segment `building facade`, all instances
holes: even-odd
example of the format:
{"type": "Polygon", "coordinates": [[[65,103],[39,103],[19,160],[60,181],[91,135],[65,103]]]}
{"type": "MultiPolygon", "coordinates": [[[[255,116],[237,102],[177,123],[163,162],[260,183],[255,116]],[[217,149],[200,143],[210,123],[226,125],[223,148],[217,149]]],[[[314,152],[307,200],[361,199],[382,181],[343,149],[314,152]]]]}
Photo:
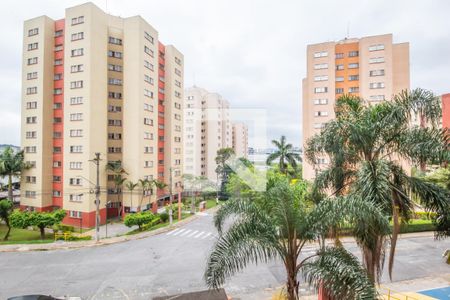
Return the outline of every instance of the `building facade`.
{"type": "Polygon", "coordinates": [[[450,92],[449,94],[445,94],[441,96],[442,102],[442,124],[443,128],[449,128],[450,130],[450,92]]]}
{"type": "Polygon", "coordinates": [[[239,134],[236,138],[236,143],[233,143],[234,124],[230,120],[229,103],[220,95],[216,93],[211,93],[202,88],[194,86],[186,89],[185,92],[184,127],[185,131],[184,136],[184,173],[196,176],[204,176],[213,181],[217,181],[217,175],[215,171],[217,166],[215,160],[218,150],[224,148],[233,148],[238,156],[246,156],[246,150],[248,146],[241,143],[248,143],[248,138],[245,124],[238,125],[239,134]]]}
{"type": "MultiPolygon", "coordinates": [[[[393,43],[392,33],[384,35],[364,37],[359,39],[346,39],[336,42],[329,42],[311,45],[307,45],[307,74],[303,81],[303,120],[303,149],[306,145],[307,140],[320,131],[324,124],[335,117],[334,112],[335,100],[345,94],[355,95],[363,98],[370,103],[376,103],[390,99],[393,95],[410,88],[409,55],[409,43],[393,43]]],[[[314,178],[316,170],[306,160],[303,164],[303,175],[306,180],[314,178]]],[[[322,157],[317,163],[320,169],[320,165],[327,166],[328,158],[322,157]]]]}
{"type": "MultiPolygon", "coordinates": [[[[25,157],[34,167],[23,173],[21,208],[42,211],[62,208],[68,211],[64,223],[89,227],[95,225],[95,209],[93,189],[96,181],[96,166],[91,162],[96,152],[100,153],[101,223],[105,222],[107,213],[114,216],[120,208],[122,200],[126,211],[145,209],[157,201],[157,195],[143,195],[138,187],[133,193],[123,189],[123,198],[118,200],[112,173],[105,170],[106,162],[121,161],[128,181],[136,182],[140,179],[157,179],[169,183],[169,168],[181,170],[183,149],[182,137],[183,115],[183,56],[174,46],[165,46],[159,41],[158,32],[139,16],[124,18],[108,15],[91,2],[66,9],[64,19],[56,21],[44,16],[24,21],[22,85],[22,146],[25,151],[25,157]]],[[[174,172],[172,181],[176,190],[181,186],[181,171],[174,172]]]]}
{"type": "Polygon", "coordinates": [[[232,142],[233,148],[237,157],[249,158],[248,157],[248,128],[246,124],[240,122],[238,123],[233,123],[232,126],[232,142]]]}

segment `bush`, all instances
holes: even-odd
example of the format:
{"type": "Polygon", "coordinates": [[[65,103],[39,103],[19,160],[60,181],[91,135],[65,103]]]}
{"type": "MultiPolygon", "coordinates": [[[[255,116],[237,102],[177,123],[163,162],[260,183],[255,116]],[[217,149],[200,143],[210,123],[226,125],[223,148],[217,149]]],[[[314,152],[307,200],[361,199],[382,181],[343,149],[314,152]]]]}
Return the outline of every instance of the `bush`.
{"type": "Polygon", "coordinates": [[[164,212],[160,214],[159,215],[161,222],[165,223],[166,222],[169,220],[169,214],[166,212],[164,212]]]}
{"type": "Polygon", "coordinates": [[[53,230],[56,232],[75,232],[75,230],[74,226],[67,225],[61,224],[57,224],[53,226],[53,230]]]}
{"type": "Polygon", "coordinates": [[[93,238],[90,236],[78,236],[72,235],[70,236],[69,236],[67,240],[70,241],[83,241],[90,240],[93,238]]]}
{"type": "Polygon", "coordinates": [[[417,232],[432,231],[436,230],[435,224],[431,223],[433,222],[429,220],[411,220],[410,223],[406,224],[402,224],[400,228],[400,233],[408,233],[417,232]]]}
{"type": "Polygon", "coordinates": [[[155,218],[155,215],[150,212],[146,211],[144,212],[140,212],[132,214],[127,214],[124,220],[124,224],[129,227],[131,227],[137,225],[140,231],[142,226],[143,225],[149,223],[155,218]]]}
{"type": "Polygon", "coordinates": [[[160,216],[155,216],[153,220],[152,221],[148,223],[143,225],[142,228],[142,230],[148,230],[152,227],[160,223],[161,221],[161,220],[160,216]]]}
{"type": "Polygon", "coordinates": [[[432,220],[436,218],[437,214],[434,212],[426,212],[420,211],[422,212],[416,212],[414,213],[414,217],[415,219],[428,220],[432,220]]]}

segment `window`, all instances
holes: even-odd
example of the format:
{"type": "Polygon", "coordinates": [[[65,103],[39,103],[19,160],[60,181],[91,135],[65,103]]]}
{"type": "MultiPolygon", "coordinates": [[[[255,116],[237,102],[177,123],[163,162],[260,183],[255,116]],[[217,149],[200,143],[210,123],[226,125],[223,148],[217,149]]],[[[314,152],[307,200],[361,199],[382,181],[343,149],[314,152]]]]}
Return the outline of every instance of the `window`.
{"type": "Polygon", "coordinates": [[[30,101],[32,102],[27,102],[26,104],[26,108],[29,109],[36,109],[37,107],[37,102],[35,101],[30,101]]]}
{"type": "Polygon", "coordinates": [[[53,163],[53,167],[56,168],[63,166],[62,165],[61,161],[54,161],[53,163]]]}
{"type": "Polygon", "coordinates": [[[182,88],[181,87],[181,82],[177,80],[175,80],[175,86],[182,88]]]}
{"type": "Polygon", "coordinates": [[[36,153],[37,149],[36,146],[29,146],[25,147],[25,153],[36,153]]]}
{"type": "Polygon", "coordinates": [[[369,58],[369,62],[370,64],[381,63],[385,62],[384,57],[372,57],[374,58],[369,58]]]}
{"type": "Polygon", "coordinates": [[[111,140],[121,140],[121,134],[119,133],[108,133],[108,139],[111,140]]]}
{"type": "Polygon", "coordinates": [[[121,148],[119,147],[108,147],[108,153],[121,153],[121,148]]]}
{"type": "Polygon", "coordinates": [[[110,71],[121,72],[123,71],[123,67],[120,65],[108,64],[108,70],[110,71]]]}
{"type": "Polygon", "coordinates": [[[149,77],[151,76],[145,75],[144,76],[144,81],[153,85],[154,83],[154,82],[153,78],[149,77]]]}
{"type": "Polygon", "coordinates": [[[371,70],[369,73],[369,75],[372,77],[379,76],[383,76],[385,75],[385,71],[384,69],[381,69],[377,70],[371,70]]]}
{"type": "Polygon", "coordinates": [[[108,78],[108,84],[113,85],[117,85],[121,86],[122,85],[122,81],[121,79],[113,78],[108,78]]]}
{"type": "Polygon", "coordinates": [[[37,123],[37,117],[35,116],[31,117],[27,117],[26,119],[26,123],[29,124],[33,124],[37,123]]]}
{"type": "Polygon", "coordinates": [[[83,119],[83,114],[81,113],[73,113],[71,114],[70,115],[70,121],[82,121],[83,119]]]}
{"type": "Polygon", "coordinates": [[[75,89],[82,88],[83,86],[83,81],[81,80],[79,81],[73,81],[70,83],[71,89],[75,89]]]}
{"type": "Polygon", "coordinates": [[[153,92],[146,89],[144,89],[144,96],[146,96],[152,98],[153,98],[153,92]]]}
{"type": "MultiPolygon", "coordinates": [[[[70,194],[69,197],[69,201],[76,202],[82,202],[83,198],[83,194],[70,194]]],[[[79,212],[74,212],[70,211],[71,217],[77,217],[78,219],[78,214],[82,214],[79,212]]]]}
{"type": "Polygon", "coordinates": [[[359,51],[350,51],[348,54],[349,57],[358,57],[359,55],[359,51]]]}
{"type": "Polygon", "coordinates": [[[57,190],[53,190],[52,194],[54,198],[55,197],[61,197],[61,191],[57,190]]]}
{"type": "Polygon", "coordinates": [[[144,139],[151,140],[153,140],[153,133],[148,132],[144,132],[144,139]]]}
{"type": "Polygon", "coordinates": [[[82,169],[82,162],[70,162],[69,165],[70,169],[78,169],[78,170],[82,169]]]}
{"type": "Polygon", "coordinates": [[[29,72],[31,73],[27,73],[27,80],[37,79],[37,72],[29,72]]]}
{"type": "Polygon", "coordinates": [[[336,94],[343,94],[344,93],[344,89],[342,88],[336,88],[335,91],[336,94]]]}
{"type": "Polygon", "coordinates": [[[316,163],[319,164],[327,164],[328,162],[326,158],[317,158],[316,163]]]}
{"type": "Polygon", "coordinates": [[[369,46],[369,51],[375,51],[384,50],[385,48],[384,44],[375,44],[377,45],[373,45],[369,46]]]}
{"type": "Polygon", "coordinates": [[[181,109],[181,104],[176,102],[174,102],[174,107],[177,109],[181,109]]]}
{"type": "Polygon", "coordinates": [[[153,153],[153,147],[144,147],[144,153],[153,153]]]}
{"type": "Polygon", "coordinates": [[[371,101],[381,101],[385,100],[385,96],[383,95],[371,95],[370,98],[371,101]]]}
{"type": "Polygon", "coordinates": [[[328,79],[328,75],[318,75],[320,76],[315,76],[314,79],[314,81],[327,81],[328,79]]]}
{"type": "Polygon", "coordinates": [[[114,51],[109,50],[108,52],[108,56],[111,57],[117,58],[121,59],[123,57],[122,52],[114,51]]]}
{"type": "Polygon", "coordinates": [[[326,87],[316,87],[318,88],[314,88],[314,93],[324,93],[328,92],[328,88],[326,87]]]}
{"type": "Polygon", "coordinates": [[[328,99],[315,99],[313,100],[314,104],[315,105],[324,105],[328,104],[328,99]]]}
{"type": "Polygon", "coordinates": [[[335,57],[336,59],[340,59],[344,58],[344,53],[336,53],[335,57]]]}
{"type": "Polygon", "coordinates": [[[83,72],[84,70],[84,66],[83,64],[80,64],[76,65],[72,65],[71,68],[71,73],[83,72]]]}
{"type": "Polygon", "coordinates": [[[175,91],[175,97],[180,98],[181,98],[181,93],[177,91],[175,91]]]}
{"type": "Polygon", "coordinates": [[[153,44],[154,43],[154,39],[148,32],[144,31],[144,37],[153,44]]]}
{"type": "Polygon", "coordinates": [[[58,59],[54,60],[54,65],[57,66],[62,65],[63,64],[63,60],[61,59],[58,59]]]}
{"type": "Polygon", "coordinates": [[[53,147],[53,153],[61,153],[62,152],[62,148],[60,147],[53,147]]]}
{"type": "Polygon", "coordinates": [[[70,137],[82,137],[83,135],[83,130],[81,129],[72,129],[74,130],[70,130],[70,137]]]}
{"type": "Polygon", "coordinates": [[[53,182],[61,182],[61,176],[53,176],[53,182]]]}
{"type": "Polygon", "coordinates": [[[109,43],[112,44],[118,45],[122,45],[122,39],[117,38],[113,37],[109,37],[109,43]]]}
{"type": "Polygon", "coordinates": [[[34,57],[27,59],[27,65],[33,65],[38,63],[38,57],[34,57]]]}
{"type": "Polygon", "coordinates": [[[381,89],[385,87],[385,86],[384,82],[376,82],[374,83],[370,83],[370,89],[381,89]]]}
{"type": "Polygon", "coordinates": [[[315,111],[314,114],[315,117],[328,116],[328,112],[326,111],[315,111]]]}
{"type": "Polygon", "coordinates": [[[349,75],[348,80],[350,81],[354,81],[359,80],[359,75],[349,75]]]}
{"type": "Polygon", "coordinates": [[[57,123],[61,123],[62,122],[62,118],[60,117],[54,117],[54,121],[52,122],[57,123]]]}
{"type": "Polygon", "coordinates": [[[153,161],[144,161],[144,167],[147,168],[153,167],[153,161]]]}
{"type": "MultiPolygon", "coordinates": [[[[81,219],[82,217],[82,212],[80,211],[69,211],[69,217],[74,218],[81,219]]],[[[81,199],[81,197],[83,195],[79,195],[81,199]]],[[[82,201],[82,199],[79,200],[82,201]]]]}
{"type": "Polygon", "coordinates": [[[359,91],[359,87],[350,87],[348,92],[351,93],[358,93],[359,91]]]}
{"type": "Polygon", "coordinates": [[[63,49],[63,45],[59,44],[60,45],[56,45],[54,49],[55,52],[62,51],[63,49]]]}
{"type": "Polygon", "coordinates": [[[175,58],[175,62],[179,65],[181,66],[181,62],[182,62],[180,58],[176,57],[175,58]]]}
{"type": "Polygon", "coordinates": [[[84,49],[82,48],[77,48],[79,49],[75,49],[71,50],[71,56],[73,57],[82,56],[84,53],[84,49]]]}
{"type": "Polygon", "coordinates": [[[75,178],[69,178],[69,184],[72,185],[78,185],[78,186],[82,184],[82,179],[77,177],[75,178]]]}
{"type": "Polygon", "coordinates": [[[314,67],[315,70],[326,69],[328,69],[328,65],[327,63],[324,63],[320,64],[315,64],[314,67]]]}
{"type": "Polygon", "coordinates": [[[78,16],[80,17],[75,17],[71,19],[71,25],[73,25],[71,26],[80,24],[84,23],[84,16],[78,16]]]}
{"type": "Polygon", "coordinates": [[[61,73],[56,73],[58,74],[54,74],[54,80],[61,80],[63,78],[63,74],[61,73]]]}
{"type": "Polygon", "coordinates": [[[108,105],[108,112],[121,112],[121,106],[108,105]]]}
{"type": "Polygon", "coordinates": [[[59,31],[55,31],[55,37],[59,37],[63,35],[63,30],[57,30],[59,31]]]}
{"type": "Polygon", "coordinates": [[[37,87],[30,87],[26,89],[26,94],[29,95],[33,94],[37,94],[37,87]]]}
{"type": "Polygon", "coordinates": [[[70,103],[71,105],[75,105],[82,104],[83,102],[83,97],[71,97],[70,99],[70,103]]]}
{"type": "Polygon", "coordinates": [[[324,127],[324,123],[314,123],[313,127],[315,128],[313,129],[320,129],[324,127]]]}
{"type": "Polygon", "coordinates": [[[31,43],[27,45],[28,52],[29,51],[38,49],[38,44],[36,41],[35,43],[31,43]]]}
{"type": "Polygon", "coordinates": [[[81,145],[78,145],[74,146],[70,146],[70,153],[82,153],[82,147],[81,145]]]}
{"type": "Polygon", "coordinates": [[[32,28],[34,29],[29,29],[28,32],[28,36],[33,36],[38,34],[39,33],[39,29],[37,28],[32,28]]]}
{"type": "Polygon", "coordinates": [[[109,98],[118,99],[122,99],[122,93],[114,92],[108,92],[108,96],[109,98]]]}
{"type": "Polygon", "coordinates": [[[336,66],[336,70],[344,70],[344,65],[342,64],[337,64],[336,66]]]}
{"type": "Polygon", "coordinates": [[[153,105],[146,103],[144,103],[144,110],[147,111],[153,112],[153,105]]]}
{"type": "Polygon", "coordinates": [[[344,77],[342,76],[337,76],[336,78],[336,82],[343,82],[344,81],[344,77]]]}
{"type": "Polygon", "coordinates": [[[175,68],[175,70],[174,70],[176,75],[181,76],[181,71],[179,69],[175,68]]]}
{"type": "Polygon", "coordinates": [[[54,139],[58,139],[62,138],[62,132],[53,132],[53,137],[54,139]]]}
{"type": "Polygon", "coordinates": [[[153,126],[153,120],[149,118],[144,118],[144,123],[145,125],[149,125],[153,126]]]}
{"type": "Polygon", "coordinates": [[[181,137],[174,137],[174,141],[177,142],[181,142],[181,137]]]}
{"type": "Polygon", "coordinates": [[[359,64],[357,63],[349,63],[348,66],[349,69],[352,69],[359,68],[359,64]]]}
{"type": "Polygon", "coordinates": [[[146,46],[144,46],[144,52],[152,57],[154,57],[154,51],[149,48],[146,46]]]}
{"type": "Polygon", "coordinates": [[[109,119],[108,122],[108,126],[122,126],[121,120],[111,119],[109,119]]]}
{"type": "Polygon", "coordinates": [[[150,70],[153,71],[154,69],[153,63],[152,65],[150,62],[149,62],[145,60],[144,61],[144,66],[150,70]]]}
{"type": "Polygon", "coordinates": [[[323,51],[319,52],[315,52],[314,54],[314,58],[326,57],[328,56],[328,52],[326,51],[323,51]]]}
{"type": "Polygon", "coordinates": [[[27,131],[26,134],[26,138],[29,139],[33,139],[37,137],[37,135],[36,131],[27,131]]]}
{"type": "Polygon", "coordinates": [[[54,93],[54,95],[58,95],[62,94],[62,88],[55,88],[54,91],[53,95],[54,93]]]}
{"type": "Polygon", "coordinates": [[[79,32],[77,33],[73,33],[71,36],[71,41],[75,41],[80,40],[84,38],[84,32],[79,32]]]}
{"type": "Polygon", "coordinates": [[[25,191],[25,197],[28,198],[36,198],[36,191],[25,191]]]}

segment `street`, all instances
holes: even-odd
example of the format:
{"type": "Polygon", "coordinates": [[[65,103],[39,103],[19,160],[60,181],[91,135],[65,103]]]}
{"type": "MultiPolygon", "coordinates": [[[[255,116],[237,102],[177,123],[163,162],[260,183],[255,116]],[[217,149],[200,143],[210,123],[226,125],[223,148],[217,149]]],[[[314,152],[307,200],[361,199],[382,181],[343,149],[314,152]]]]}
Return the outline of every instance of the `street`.
{"type": "MultiPolygon", "coordinates": [[[[79,296],[85,299],[150,299],[154,296],[206,289],[202,278],[207,256],[216,238],[216,234],[211,215],[205,215],[177,229],[147,238],[105,246],[71,250],[56,250],[52,251],[0,253],[0,299],[23,294],[39,293],[60,296],[79,296]]],[[[445,248],[449,247],[449,241],[436,241],[430,236],[404,239],[399,240],[394,269],[394,281],[404,280],[450,273],[450,267],[444,263],[441,256],[445,248]]],[[[274,262],[268,265],[251,266],[228,282],[225,287],[228,294],[240,299],[258,299],[257,295],[260,291],[281,286],[285,279],[283,268],[279,262],[274,262]]],[[[347,242],[346,247],[359,256],[359,251],[355,244],[347,242]]],[[[308,246],[307,252],[314,251],[313,246],[308,246]]],[[[389,278],[384,274],[385,281],[389,278]]]]}

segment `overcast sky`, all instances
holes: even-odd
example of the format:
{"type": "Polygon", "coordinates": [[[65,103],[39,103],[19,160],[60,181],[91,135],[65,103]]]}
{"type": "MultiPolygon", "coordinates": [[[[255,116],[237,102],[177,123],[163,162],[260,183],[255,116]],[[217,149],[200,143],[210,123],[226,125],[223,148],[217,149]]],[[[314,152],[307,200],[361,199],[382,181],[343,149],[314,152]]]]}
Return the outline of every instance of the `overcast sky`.
{"type": "MultiPolygon", "coordinates": [[[[185,55],[185,86],[197,85],[222,94],[236,108],[248,108],[267,109],[269,139],[276,138],[283,134],[295,145],[301,145],[301,79],[305,76],[306,68],[305,50],[307,44],[343,39],[349,29],[350,37],[393,33],[395,42],[410,42],[411,60],[411,87],[421,87],[430,89],[439,94],[450,92],[450,1],[395,1],[391,0],[365,1],[299,1],[228,0],[224,1],[204,0],[146,0],[139,1],[108,0],[107,9],[110,14],[126,17],[139,14],[158,30],[162,43],[175,45],[185,55]]],[[[17,0],[13,1],[3,1],[0,13],[0,71],[0,143],[20,144],[20,118],[21,52],[23,21],[44,14],[54,19],[64,18],[64,8],[80,4],[86,1],[17,0]]],[[[106,11],[106,0],[92,2],[106,11]]]]}

